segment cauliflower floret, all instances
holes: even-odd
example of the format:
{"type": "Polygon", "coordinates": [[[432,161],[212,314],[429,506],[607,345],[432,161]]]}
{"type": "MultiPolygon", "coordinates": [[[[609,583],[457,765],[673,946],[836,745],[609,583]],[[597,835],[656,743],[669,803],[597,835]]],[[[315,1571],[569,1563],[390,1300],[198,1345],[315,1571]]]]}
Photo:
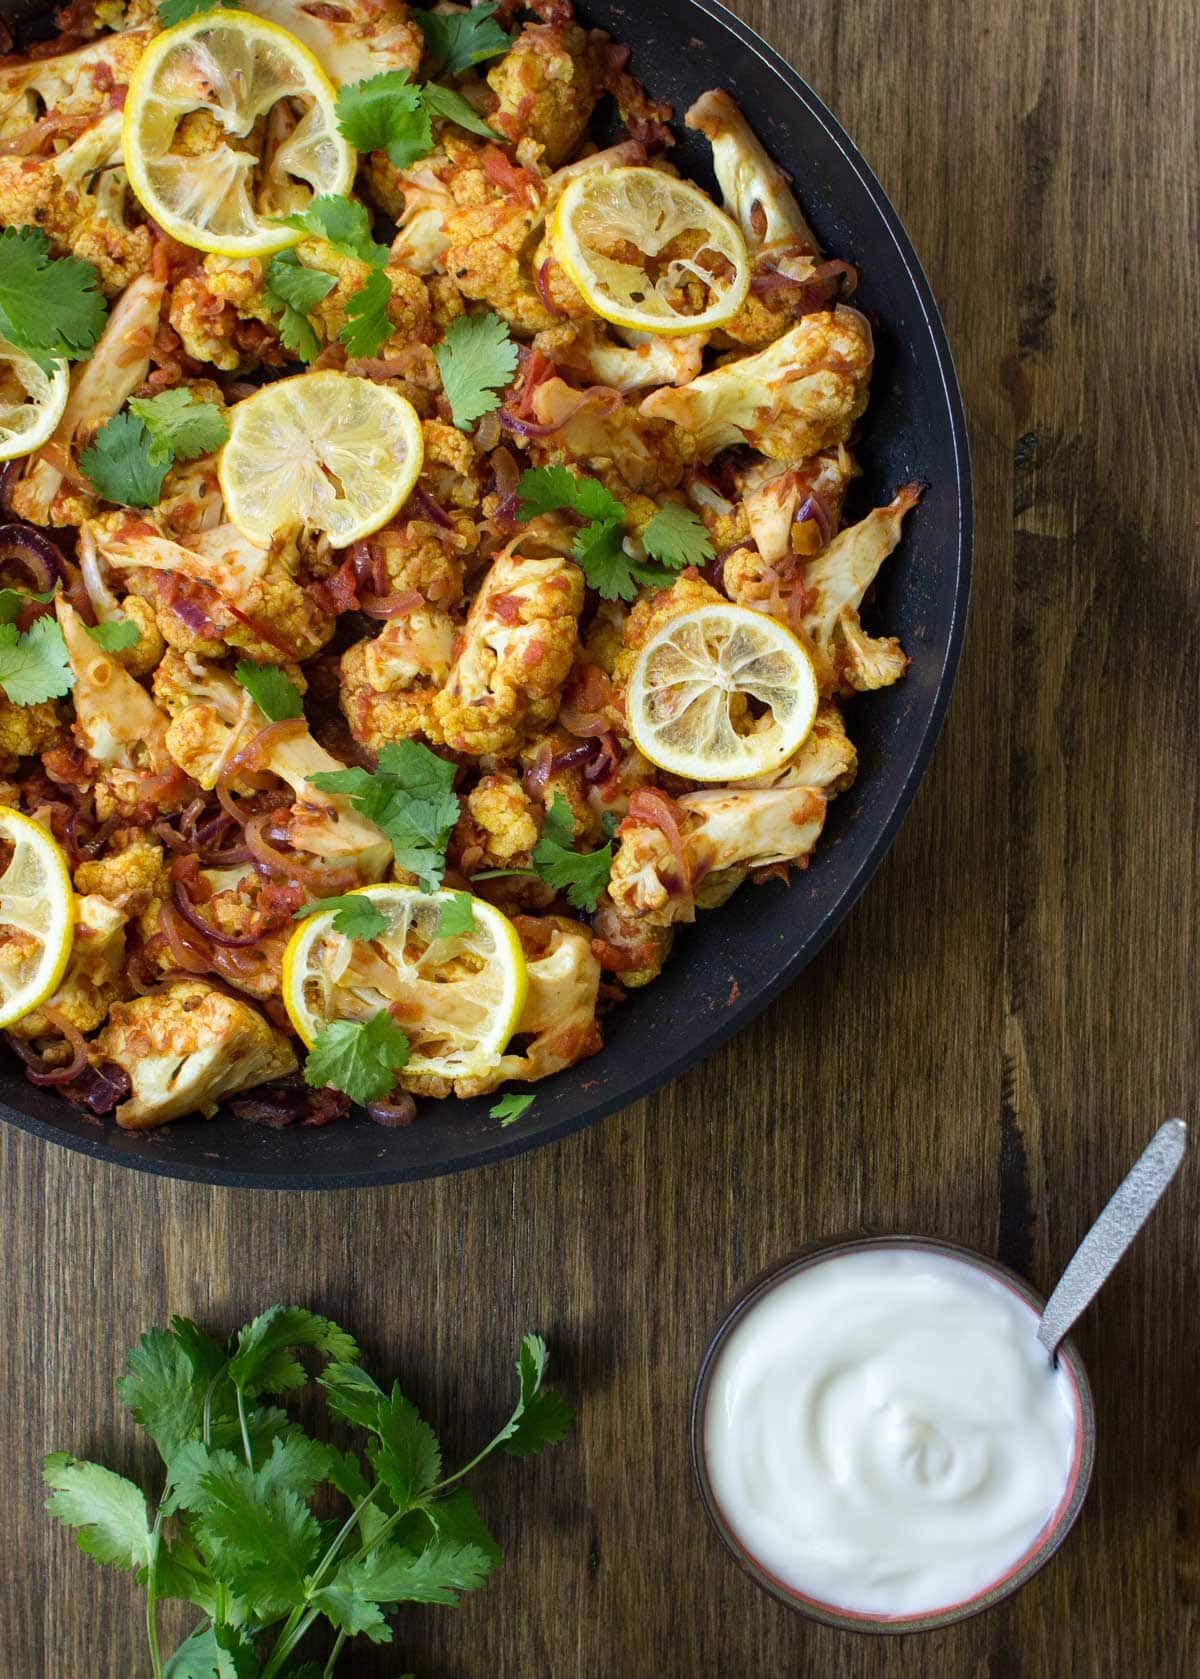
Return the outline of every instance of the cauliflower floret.
{"type": "Polygon", "coordinates": [[[153,900],[165,898],[170,892],[169,874],[162,847],[140,839],[111,856],[82,862],[75,871],[74,881],[77,892],[102,898],[129,917],[141,915],[153,900]]]}
{"type": "Polygon", "coordinates": [[[239,328],[242,321],[257,321],[263,340],[275,338],[275,325],[263,295],[263,265],[256,259],[228,259],[211,256],[205,258],[203,271],[182,275],[172,287],[167,321],[178,335],[185,354],[227,372],[251,368],[256,362],[263,343],[253,344],[239,328]]]}
{"type": "Polygon", "coordinates": [[[53,436],[41,451],[30,457],[11,495],[13,512],[34,524],[79,524],[93,508],[95,498],[90,492],[75,490],[60,497],[64,475],[53,462],[72,459],[102,425],[112,418],[147,377],[165,286],[164,280],[145,273],[128,286],[111,311],[102,335],[90,358],[73,368],[69,400],[53,436]]]}
{"type": "MultiPolygon", "coordinates": [[[[386,527],[364,541],[363,548],[367,555],[381,558],[386,574],[386,584],[380,592],[400,593],[414,589],[432,605],[444,609],[455,607],[463,597],[463,564],[459,555],[457,527],[454,541],[446,541],[447,533],[426,520],[406,519],[386,527]]],[[[477,543],[477,533],[471,520],[470,534],[462,533],[464,545],[477,543]]]]}
{"type": "Polygon", "coordinates": [[[684,116],[687,127],[702,132],[711,144],[713,168],[721,191],[724,210],[738,222],[751,252],[770,246],[786,246],[817,254],[817,243],[791,191],[786,174],[770,158],[749,127],[735,100],[724,90],[712,90],[700,96],[684,116]]]}
{"type": "Polygon", "coordinates": [[[0,695],[0,763],[6,772],[16,770],[18,758],[38,755],[54,744],[65,727],[61,705],[53,700],[19,707],[0,695]]]}
{"type": "Polygon", "coordinates": [[[14,1036],[29,1040],[53,1034],[56,1029],[46,1010],[60,1015],[83,1034],[100,1027],[114,1001],[129,995],[130,988],[125,973],[125,912],[98,894],[84,894],[76,898],[76,920],[72,952],[62,980],[47,1002],[8,1029],[14,1036]]]}
{"type": "Polygon", "coordinates": [[[602,968],[592,951],[589,928],[567,917],[551,916],[534,919],[518,918],[517,926],[527,953],[529,990],[514,1039],[529,1039],[523,1050],[504,1055],[496,1069],[482,1078],[455,1081],[455,1094],[464,1096],[488,1093],[507,1080],[537,1081],[573,1065],[602,1048],[602,1036],[595,1016],[602,968]]]}
{"type": "Polygon", "coordinates": [[[426,419],[422,423],[423,445],[422,479],[440,505],[447,510],[454,508],[473,510],[478,506],[481,490],[481,477],[478,457],[471,439],[455,427],[439,421],[426,419]]]}
{"type": "Polygon", "coordinates": [[[335,85],[343,86],[387,71],[406,70],[415,76],[423,50],[423,36],[403,0],[244,0],[246,10],[278,24],[303,41],[314,53],[335,85]]]}
{"type": "Polygon", "coordinates": [[[859,312],[839,305],[834,311],[807,316],[763,351],[719,366],[680,389],[660,389],[641,401],[641,414],[671,421],[692,434],[704,459],[733,444],[748,443],[773,459],[793,463],[843,442],[866,405],[873,350],[870,326],[859,312]]]}
{"type": "Polygon", "coordinates": [[[78,50],[43,58],[19,58],[0,65],[0,141],[18,140],[28,144],[39,119],[56,118],[36,138],[50,141],[67,118],[83,120],[100,116],[111,107],[113,90],[127,85],[133,69],[148,40],[151,31],[128,29],[119,34],[106,35],[78,50]]]}
{"type": "Polygon", "coordinates": [[[555,317],[538,292],[533,276],[532,261],[544,213],[544,184],[537,174],[515,167],[497,147],[477,147],[448,139],[445,145],[447,163],[439,171],[454,200],[442,218],[446,246],[441,262],[465,297],[487,302],[518,333],[533,334],[554,324],[555,317]]]}
{"type": "Polygon", "coordinates": [[[513,143],[530,142],[520,153],[524,163],[539,159],[552,166],[562,161],[580,141],[602,89],[595,47],[586,32],[576,24],[527,24],[516,38],[511,49],[488,71],[486,80],[498,98],[498,106],[489,118],[491,126],[513,143]]]}
{"type": "Polygon", "coordinates": [[[454,624],[447,614],[435,608],[418,608],[388,621],[377,637],[356,642],[342,655],[340,705],[355,738],[375,752],[389,742],[420,735],[440,743],[441,731],[434,718],[434,700],[449,676],[454,644],[454,624]]]}
{"type": "Polygon", "coordinates": [[[636,989],[653,982],[658,976],[670,952],[674,936],[674,927],[649,925],[638,915],[626,918],[621,915],[607,892],[599,902],[592,918],[594,932],[593,951],[604,970],[615,973],[625,989],[636,989]]]}
{"type": "Polygon", "coordinates": [[[374,152],[368,160],[367,173],[373,197],[396,222],[398,231],[391,247],[391,260],[419,276],[431,276],[440,269],[449,243],[445,228],[446,218],[454,209],[454,197],[438,169],[446,170],[445,155],[433,154],[406,171],[398,170],[384,152],[374,152]]]}
{"type": "Polygon", "coordinates": [[[666,337],[616,327],[606,330],[604,323],[592,319],[562,322],[535,336],[533,348],[552,358],[557,365],[581,377],[625,393],[652,386],[685,385],[701,373],[706,334],[694,334],[666,337]]]}
{"type": "Polygon", "coordinates": [[[531,853],[540,832],[533,805],[518,779],[507,771],[496,771],[483,776],[467,796],[463,826],[469,830],[467,845],[471,851],[471,868],[529,867],[531,853]]]}
{"type": "MultiPolygon", "coordinates": [[[[538,385],[531,399],[534,416],[539,424],[555,427],[551,435],[533,445],[537,458],[582,462],[590,473],[627,494],[628,489],[654,495],[677,485],[696,451],[690,437],[670,423],[674,416],[654,417],[646,405],[655,398],[646,398],[639,407],[623,402],[618,391],[595,385],[581,392],[555,376],[538,385]]],[[[654,397],[684,397],[703,382],[703,378],[680,390],[662,389],[654,397]]]]}
{"type": "Polygon", "coordinates": [[[770,563],[792,554],[811,557],[828,541],[826,533],[837,529],[846,490],[856,470],[851,454],[841,446],[792,468],[773,461],[758,462],[736,474],[749,533],[763,560],[770,563]],[[800,520],[798,516],[808,506],[807,516],[800,520]],[[811,504],[820,501],[820,514],[811,504]]]}
{"type": "Polygon", "coordinates": [[[919,499],[920,487],[908,484],[887,507],[875,509],[862,520],[839,533],[827,549],[805,568],[803,579],[807,603],[802,625],[817,655],[818,675],[823,691],[871,690],[892,684],[904,675],[909,662],[896,637],[871,638],[862,630],[858,611],[865,593],[883,562],[899,543],[903,518],[919,499]]]}
{"type": "Polygon", "coordinates": [[[117,1063],[131,1079],[132,1097],[116,1109],[117,1124],[126,1129],[147,1129],[190,1114],[214,1115],[222,1098],[294,1072],[298,1062],[287,1036],[270,1026],[255,1008],[200,981],[177,981],[155,994],[112,1004],[108,1022],[93,1044],[93,1064],[117,1063]]]}
{"type": "Polygon", "coordinates": [[[577,651],[577,620],[583,604],[584,586],[580,568],[565,558],[530,559],[505,550],[496,558],[472,605],[445,688],[434,700],[434,715],[446,743],[455,750],[476,754],[505,754],[516,749],[527,735],[547,725],[557,713],[561,689],[577,651]]]}

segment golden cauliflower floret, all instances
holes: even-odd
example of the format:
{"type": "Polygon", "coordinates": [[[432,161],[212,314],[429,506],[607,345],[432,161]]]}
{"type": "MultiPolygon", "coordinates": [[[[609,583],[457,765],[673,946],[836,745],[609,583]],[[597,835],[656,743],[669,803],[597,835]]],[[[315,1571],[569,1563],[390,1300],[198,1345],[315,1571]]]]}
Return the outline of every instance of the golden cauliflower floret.
{"type": "Polygon", "coordinates": [[[121,599],[121,614],[139,630],[139,640],[130,647],[119,650],[113,655],[131,675],[141,678],[147,676],[156,669],[166,650],[166,643],[158,628],[154,606],[148,601],[134,594],[121,599]]]}
{"type": "Polygon", "coordinates": [[[272,1027],[252,1005],[216,990],[201,981],[177,981],[157,993],[112,1005],[107,1024],[92,1046],[95,1064],[114,1063],[124,1068],[131,1081],[132,1096],[115,1111],[117,1124],[128,1129],[150,1128],[189,1114],[213,1115],[222,1098],[296,1071],[296,1056],[286,1036],[272,1027]]]}
{"type": "MultiPolygon", "coordinates": [[[[463,564],[458,552],[443,539],[437,528],[425,520],[412,519],[385,528],[367,540],[369,551],[383,555],[388,591],[398,593],[414,589],[432,605],[445,609],[457,605],[463,596],[463,564]]],[[[472,523],[472,535],[477,537],[472,523]]]]}
{"type": "Polygon", "coordinates": [[[299,586],[289,573],[283,558],[273,552],[271,560],[261,578],[252,585],[239,606],[249,623],[238,620],[224,629],[222,638],[230,647],[242,649],[260,663],[279,663],[281,658],[300,661],[313,657],[334,636],[336,618],[320,609],[309,592],[299,586]]]}
{"type": "Polygon", "coordinates": [[[585,592],[580,568],[565,558],[530,559],[507,551],[496,558],[476,597],[458,643],[449,681],[434,702],[434,713],[446,743],[459,752],[505,755],[518,748],[527,735],[545,727],[557,713],[561,690],[578,648],[577,625],[585,592]]]}
{"type": "Polygon", "coordinates": [[[556,376],[537,386],[531,404],[537,423],[555,428],[549,436],[533,445],[538,460],[578,462],[625,500],[631,491],[652,495],[675,488],[696,453],[691,436],[670,420],[648,416],[647,406],[624,401],[619,393],[606,387],[592,387],[584,394],[556,376]]]}
{"type": "Polygon", "coordinates": [[[197,360],[209,363],[223,371],[236,371],[243,365],[243,356],[234,338],[239,318],[236,308],[216,293],[209,277],[197,274],[183,275],[172,287],[168,311],[168,323],[178,335],[184,352],[197,360]]]}
{"type": "Polygon", "coordinates": [[[472,829],[472,841],[483,849],[475,867],[528,866],[529,854],[539,838],[539,828],[532,803],[518,779],[510,773],[498,771],[483,776],[467,796],[466,806],[472,829]]]}
{"type": "Polygon", "coordinates": [[[540,208],[515,195],[478,202],[459,203],[445,215],[444,228],[447,246],[444,256],[446,271],[466,298],[483,301],[503,317],[515,332],[531,335],[554,324],[555,319],[539,295],[532,275],[531,260],[540,208]]]}
{"type": "Polygon", "coordinates": [[[62,982],[46,1003],[9,1028],[14,1036],[29,1040],[54,1034],[57,1029],[47,1010],[63,1018],[83,1034],[99,1028],[114,1001],[129,995],[130,987],[125,972],[125,933],[126,913],[103,896],[86,894],[77,898],[75,935],[71,956],[62,982]]]}
{"type": "Polygon", "coordinates": [[[903,518],[919,500],[920,487],[911,483],[900,490],[893,501],[840,532],[825,550],[807,565],[803,574],[806,603],[801,625],[810,640],[821,691],[868,691],[893,684],[905,674],[909,660],[895,637],[872,638],[864,631],[858,614],[864,595],[885,560],[900,542],[903,518]]]}
{"type": "Polygon", "coordinates": [[[522,30],[507,53],[488,71],[486,80],[500,101],[488,121],[514,145],[523,140],[532,141],[546,164],[555,165],[563,161],[581,138],[602,90],[595,53],[586,32],[576,24],[529,24],[522,30]]]}
{"type": "Polygon", "coordinates": [[[434,420],[425,420],[422,424],[424,451],[422,474],[440,505],[448,511],[453,508],[474,509],[478,504],[480,493],[479,461],[472,440],[456,427],[434,420]]]}
{"type": "Polygon", "coordinates": [[[340,704],[354,737],[375,752],[390,741],[421,735],[438,743],[441,737],[434,716],[434,701],[449,674],[454,640],[454,626],[447,614],[436,609],[421,608],[389,620],[377,637],[356,642],[342,654],[340,704]]]}
{"type": "Polygon", "coordinates": [[[613,666],[614,681],[623,686],[627,680],[642,648],[669,620],[701,607],[725,603],[723,596],[703,579],[695,569],[688,567],[670,587],[639,598],[624,620],[620,652],[616,656],[613,666]]]}
{"type": "Polygon", "coordinates": [[[213,789],[229,748],[231,731],[215,707],[205,703],[190,704],[172,719],[165,736],[166,748],[175,764],[207,791],[213,789]]]}
{"type": "Polygon", "coordinates": [[[102,898],[129,917],[140,915],[154,899],[164,899],[170,892],[169,873],[162,846],[139,839],[113,855],[81,863],[74,872],[74,883],[78,893],[102,898]]]}
{"type": "Polygon", "coordinates": [[[64,727],[61,704],[55,701],[46,701],[20,707],[0,695],[0,762],[10,769],[14,768],[18,758],[40,754],[55,742],[64,727]]]}

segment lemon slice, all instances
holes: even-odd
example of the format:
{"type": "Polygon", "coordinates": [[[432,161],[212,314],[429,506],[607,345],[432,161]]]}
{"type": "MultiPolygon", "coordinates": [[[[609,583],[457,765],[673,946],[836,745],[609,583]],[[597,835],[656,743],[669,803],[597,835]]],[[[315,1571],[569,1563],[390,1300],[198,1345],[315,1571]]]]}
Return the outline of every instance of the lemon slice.
{"type": "Polygon", "coordinates": [[[128,181],[144,209],[174,238],[191,247],[232,257],[270,254],[301,237],[275,220],[304,207],[313,195],[347,193],[354,179],[356,155],[337,127],[334,88],[312,52],[284,29],[244,11],[218,10],[196,15],[152,39],[131,78],[123,118],[123,152],[128,181]]]}
{"type": "Polygon", "coordinates": [[[482,899],[472,898],[473,931],[444,937],[438,931],[442,908],[456,897],[448,890],[428,892],[394,883],[359,888],[388,918],[388,928],[370,941],[353,940],[333,929],[334,912],[317,913],[301,923],[284,953],[282,995],[291,1023],[310,1049],[321,1029],[334,1020],[368,1020],[386,1007],[411,1041],[408,1073],[451,1078],[480,1076],[495,1069],[522,1013],[528,990],[528,970],[517,932],[506,916],[482,899]]]}
{"type": "Polygon", "coordinates": [[[551,250],[594,313],[618,325],[655,334],[686,334],[713,328],[734,317],[746,298],[751,278],[750,259],[740,230],[698,187],[650,167],[628,166],[582,173],[567,185],[556,205],[549,232],[551,250]]]}
{"type": "Polygon", "coordinates": [[[0,461],[7,461],[29,454],[47,441],[54,431],[65,409],[69,390],[69,377],[65,360],[56,360],[53,372],[48,374],[26,353],[0,338],[0,461]]]}
{"type": "Polygon", "coordinates": [[[218,462],[218,475],[228,517],[249,541],[266,546],[278,532],[300,526],[326,533],[333,548],[342,548],[376,531],[394,516],[414,486],[424,459],[420,419],[410,403],[390,387],[335,371],[318,371],[273,382],[236,404],[230,412],[230,434],[218,462]]]}
{"type": "Polygon", "coordinates": [[[66,857],[47,829],[10,807],[0,807],[0,840],[11,853],[0,877],[0,1029],[11,1026],[45,1002],[58,988],[70,957],[74,936],[75,900],[66,857]]]}
{"type": "Polygon", "coordinates": [[[816,714],[818,693],[811,660],[799,640],[783,625],[763,614],[733,605],[717,604],[699,608],[670,619],[642,649],[630,678],[625,704],[632,738],[642,754],[661,769],[697,782],[730,782],[761,775],[782,767],[808,736],[816,714]]]}

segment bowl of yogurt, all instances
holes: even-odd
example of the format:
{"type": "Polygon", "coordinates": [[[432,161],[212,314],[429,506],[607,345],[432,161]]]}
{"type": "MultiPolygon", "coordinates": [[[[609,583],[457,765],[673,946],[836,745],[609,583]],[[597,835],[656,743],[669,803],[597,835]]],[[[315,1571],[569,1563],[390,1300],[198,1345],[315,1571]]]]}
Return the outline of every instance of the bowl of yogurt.
{"type": "Polygon", "coordinates": [[[730,1308],[705,1352],[692,1401],[692,1453],[701,1496],[714,1527],[743,1570],[783,1602],[827,1624],[868,1633],[930,1630],[973,1615],[1008,1596],[1040,1569],[1066,1537],[1084,1502],[1094,1460],[1094,1409],[1085,1370],[1072,1343],[1063,1341],[1053,1364],[1035,1336],[1044,1301],[1014,1272],[977,1252],[935,1239],[901,1236],[842,1240],[806,1249],[779,1262],[748,1286],[730,1308]]]}

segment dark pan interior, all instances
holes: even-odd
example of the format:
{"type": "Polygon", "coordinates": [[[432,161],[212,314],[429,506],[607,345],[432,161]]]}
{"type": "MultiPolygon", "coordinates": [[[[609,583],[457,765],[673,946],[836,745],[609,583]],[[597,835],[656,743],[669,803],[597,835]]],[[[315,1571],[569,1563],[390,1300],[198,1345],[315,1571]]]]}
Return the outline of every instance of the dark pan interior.
{"type": "MultiPolygon", "coordinates": [[[[903,545],[884,568],[868,619],[899,635],[913,662],[903,683],[851,703],[848,721],[861,758],[857,785],[834,804],[814,862],[790,884],[747,888],[682,934],[662,978],[607,1017],[605,1049],[592,1060],[539,1086],[527,1117],[504,1131],[487,1115],[492,1099],[424,1105],[414,1126],[384,1130],[362,1116],[321,1129],[277,1131],[227,1118],[182,1122],[142,1135],[85,1122],[64,1102],[29,1085],[7,1055],[0,1066],[0,1116],[39,1135],[115,1163],[185,1178],[252,1187],[316,1188],[387,1182],[457,1171],[552,1141],[644,1095],[702,1057],[749,1020],[812,959],[854,903],[890,844],[929,760],[951,690],[970,590],[971,477],[961,400],[942,324],[912,247],[876,180],[829,112],[784,61],[726,9],[686,0],[655,0],[654,6],[591,0],[577,7],[582,18],[633,46],[632,68],[654,96],[668,99],[679,114],[708,86],[725,86],[744,107],[772,155],[791,173],[811,224],[826,250],[860,267],[859,305],[877,325],[877,361],[861,456],[858,509],[886,501],[903,482],[918,479],[929,487],[908,522],[903,545]]],[[[711,186],[705,142],[678,125],[677,163],[711,186]]],[[[21,0],[0,0],[0,16],[29,10],[21,0]]]]}

